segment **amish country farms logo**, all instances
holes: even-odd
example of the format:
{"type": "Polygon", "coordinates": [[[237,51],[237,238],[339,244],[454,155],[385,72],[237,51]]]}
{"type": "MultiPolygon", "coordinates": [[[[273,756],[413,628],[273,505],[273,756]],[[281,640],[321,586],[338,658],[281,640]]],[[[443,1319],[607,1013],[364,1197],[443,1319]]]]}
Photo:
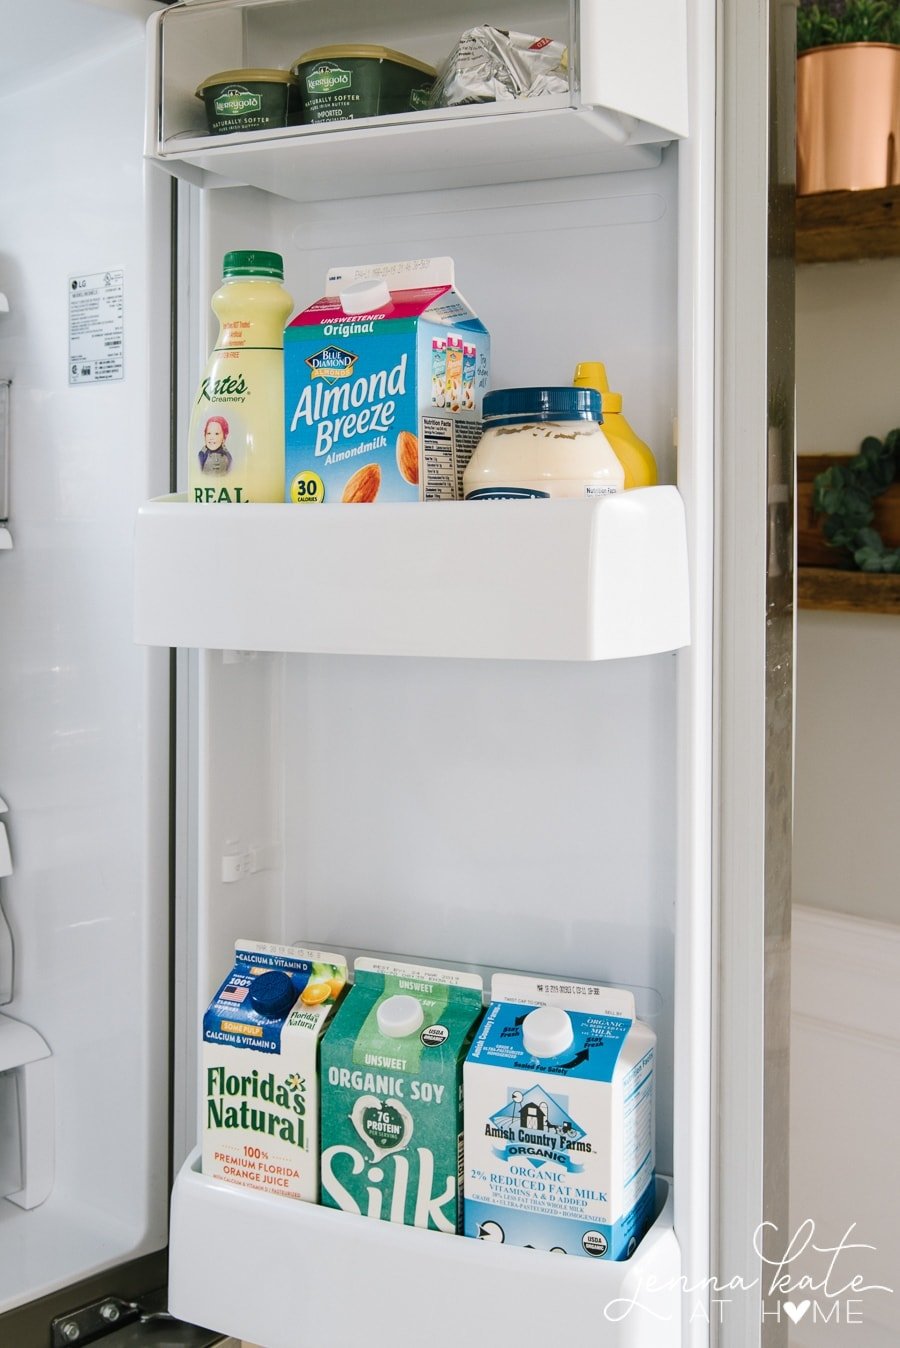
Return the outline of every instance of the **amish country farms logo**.
{"type": "Polygon", "coordinates": [[[592,1147],[585,1140],[586,1133],[566,1112],[567,1099],[550,1095],[537,1085],[526,1091],[510,1090],[507,1104],[490,1117],[485,1128],[485,1135],[504,1145],[494,1146],[495,1153],[503,1160],[519,1156],[537,1168],[549,1161],[563,1166],[572,1173],[584,1168],[574,1163],[573,1154],[590,1153],[592,1147]]]}

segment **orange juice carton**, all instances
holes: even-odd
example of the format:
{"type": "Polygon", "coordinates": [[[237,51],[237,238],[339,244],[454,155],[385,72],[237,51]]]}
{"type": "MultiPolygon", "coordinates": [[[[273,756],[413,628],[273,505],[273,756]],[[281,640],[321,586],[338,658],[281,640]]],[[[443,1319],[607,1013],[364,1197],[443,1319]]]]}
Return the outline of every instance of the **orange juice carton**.
{"type": "Polygon", "coordinates": [[[465,1111],[465,1236],[580,1256],[618,1260],[628,1258],[652,1220],[654,1192],[654,1115],[655,1033],[635,1017],[633,993],[595,985],[499,974],[492,981],[492,1002],[468,1054],[464,1069],[465,1111]]]}
{"type": "Polygon", "coordinates": [[[481,435],[481,399],[489,379],[489,338],[486,328],[456,288],[453,260],[445,257],[375,265],[333,268],[327,275],[324,296],[297,315],[285,330],[286,500],[298,503],[359,503],[462,499],[462,474],[481,435]]]}
{"type": "Polygon", "coordinates": [[[203,1020],[203,1077],[205,1089],[202,1155],[202,1173],[247,1187],[298,1199],[317,1201],[319,1172],[317,1055],[319,1040],[348,979],[346,961],[340,956],[294,947],[240,940],[236,943],[234,966],[212,1000],[203,1020]]]}

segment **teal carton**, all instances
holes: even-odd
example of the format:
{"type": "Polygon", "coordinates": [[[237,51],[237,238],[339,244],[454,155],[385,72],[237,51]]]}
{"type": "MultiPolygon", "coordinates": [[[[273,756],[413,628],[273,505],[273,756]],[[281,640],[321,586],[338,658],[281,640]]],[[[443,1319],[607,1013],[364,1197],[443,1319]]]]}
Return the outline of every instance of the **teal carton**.
{"type": "Polygon", "coordinates": [[[465,1062],[465,1236],[611,1261],[628,1258],[652,1220],[654,1196],[654,1115],[655,1033],[635,1018],[633,994],[618,989],[498,974],[492,982],[492,1002],[465,1062]]]}
{"type": "Polygon", "coordinates": [[[431,968],[359,958],[355,965],[355,981],[321,1046],[322,1204],[356,1214],[453,1233],[461,1229],[462,1101],[462,1062],[482,1010],[482,982],[478,976],[431,968]]]}
{"type": "Polygon", "coordinates": [[[325,295],[293,319],[284,333],[285,376],[286,500],[298,503],[360,503],[463,499],[462,476],[481,434],[481,401],[489,379],[489,338],[486,329],[456,288],[452,258],[439,258],[333,269],[327,275],[325,295]]]}
{"type": "Polygon", "coordinates": [[[319,1105],[317,1058],[319,1038],[346,984],[347,966],[341,956],[295,947],[240,940],[236,943],[234,964],[205,1013],[203,1023],[203,1077],[205,1092],[202,1147],[202,1173],[242,1186],[313,1202],[318,1198],[318,1127],[319,1105]]]}

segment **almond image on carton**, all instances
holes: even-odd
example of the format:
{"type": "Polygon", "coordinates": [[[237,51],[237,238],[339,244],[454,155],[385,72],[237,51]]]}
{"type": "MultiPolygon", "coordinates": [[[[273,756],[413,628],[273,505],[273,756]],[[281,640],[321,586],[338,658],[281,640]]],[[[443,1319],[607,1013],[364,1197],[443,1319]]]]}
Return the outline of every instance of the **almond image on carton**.
{"type": "Polygon", "coordinates": [[[453,1233],[461,1229],[462,1062],[482,1010],[482,984],[479,976],[362,958],[355,962],[355,981],[323,1041],[321,1055],[322,1111],[321,1203],[359,1215],[453,1233]]]}
{"type": "Polygon", "coordinates": [[[347,965],[340,956],[300,948],[240,940],[236,943],[234,965],[204,1014],[202,1067],[205,1092],[202,1152],[202,1173],[236,1184],[292,1198],[314,1201],[318,1200],[319,1112],[317,1057],[319,1039],[347,982],[347,965]]]}

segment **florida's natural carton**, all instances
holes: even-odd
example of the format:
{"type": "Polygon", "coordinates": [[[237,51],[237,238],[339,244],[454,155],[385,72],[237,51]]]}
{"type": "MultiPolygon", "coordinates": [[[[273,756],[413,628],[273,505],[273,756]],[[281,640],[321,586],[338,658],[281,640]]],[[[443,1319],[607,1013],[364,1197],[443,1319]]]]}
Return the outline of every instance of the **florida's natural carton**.
{"type": "Polygon", "coordinates": [[[362,958],[356,961],[353,985],[323,1041],[321,1055],[322,1109],[322,1204],[353,1213],[452,1233],[461,1230],[462,1062],[482,1010],[482,982],[479,976],[362,958]]]}
{"type": "Polygon", "coordinates": [[[513,975],[494,975],[492,1001],[465,1063],[465,1235],[556,1252],[619,1260],[629,1256],[652,1220],[654,1195],[654,1097],[655,1033],[635,1017],[633,994],[622,990],[513,975]]]}
{"type": "Polygon", "coordinates": [[[319,1039],[347,981],[347,965],[341,956],[295,947],[240,940],[236,942],[234,965],[205,1012],[203,1026],[203,1076],[205,1091],[202,1161],[203,1173],[237,1184],[311,1202],[318,1198],[318,1101],[317,1054],[319,1039]]]}
{"type": "Polygon", "coordinates": [[[334,268],[328,272],[324,296],[297,315],[286,328],[284,342],[285,392],[286,500],[300,503],[362,503],[462,499],[462,475],[481,434],[481,405],[489,374],[489,336],[483,324],[456,289],[453,260],[445,257],[396,263],[334,268]]]}

